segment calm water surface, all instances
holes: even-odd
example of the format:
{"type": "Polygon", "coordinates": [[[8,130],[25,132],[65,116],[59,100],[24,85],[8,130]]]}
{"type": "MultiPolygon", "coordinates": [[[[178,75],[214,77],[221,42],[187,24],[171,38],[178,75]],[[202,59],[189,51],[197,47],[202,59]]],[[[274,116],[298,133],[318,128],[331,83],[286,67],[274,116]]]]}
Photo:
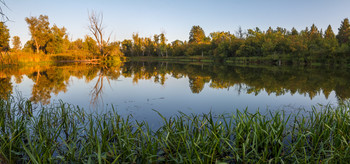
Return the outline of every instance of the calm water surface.
{"type": "Polygon", "coordinates": [[[207,113],[211,111],[218,114],[227,113],[232,113],[237,109],[247,109],[250,111],[271,109],[272,110],[285,110],[289,112],[296,112],[301,108],[310,109],[311,105],[324,104],[331,104],[336,105],[350,97],[350,71],[345,68],[280,66],[234,66],[196,63],[192,64],[157,62],[130,62],[116,65],[95,65],[71,63],[67,64],[36,66],[19,66],[0,69],[1,98],[6,98],[9,92],[16,96],[20,93],[24,97],[29,99],[36,103],[45,105],[55,103],[60,100],[82,107],[86,110],[91,111],[108,110],[113,105],[119,114],[126,115],[131,114],[137,119],[151,122],[158,118],[153,109],[158,111],[166,116],[173,116],[180,111],[186,113],[207,113]]]}

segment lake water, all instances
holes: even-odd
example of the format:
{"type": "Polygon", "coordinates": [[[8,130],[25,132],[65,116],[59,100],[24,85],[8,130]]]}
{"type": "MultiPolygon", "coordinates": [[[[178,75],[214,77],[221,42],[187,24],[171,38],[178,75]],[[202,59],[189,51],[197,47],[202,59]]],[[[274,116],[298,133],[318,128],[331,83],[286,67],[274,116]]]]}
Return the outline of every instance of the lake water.
{"type": "Polygon", "coordinates": [[[336,105],[340,102],[347,100],[350,96],[350,70],[346,68],[320,67],[285,66],[234,66],[219,64],[149,62],[128,62],[123,64],[107,65],[96,65],[76,63],[33,66],[15,66],[0,69],[0,97],[5,98],[9,92],[18,97],[18,94],[38,104],[46,105],[56,103],[60,100],[83,108],[88,111],[94,111],[109,110],[113,106],[119,114],[126,115],[132,114],[137,120],[145,120],[153,124],[159,118],[154,110],[158,111],[167,117],[176,115],[180,111],[188,114],[193,113],[198,114],[212,112],[218,114],[235,112],[237,108],[241,110],[246,108],[250,111],[266,111],[266,109],[275,110],[284,110],[291,113],[296,112],[301,108],[310,109],[311,105],[324,104],[331,104],[336,105]]]}

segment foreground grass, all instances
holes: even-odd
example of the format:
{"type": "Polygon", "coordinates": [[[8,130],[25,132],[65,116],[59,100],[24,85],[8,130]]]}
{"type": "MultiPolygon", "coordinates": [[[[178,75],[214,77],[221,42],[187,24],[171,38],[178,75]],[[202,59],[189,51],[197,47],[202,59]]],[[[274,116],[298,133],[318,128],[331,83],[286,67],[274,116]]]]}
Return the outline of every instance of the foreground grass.
{"type": "Polygon", "coordinates": [[[11,100],[0,100],[0,163],[120,163],[124,162],[131,163],[214,163],[218,162],[239,163],[341,163],[350,158],[350,116],[349,105],[344,105],[334,108],[328,106],[321,109],[314,108],[311,112],[304,114],[286,115],[282,112],[274,112],[264,115],[259,112],[251,113],[246,111],[241,112],[237,110],[236,114],[214,116],[210,113],[201,115],[187,115],[182,113],[170,118],[165,118],[159,113],[159,117],[164,120],[159,129],[150,129],[147,122],[139,122],[131,117],[121,117],[113,108],[108,112],[101,114],[88,114],[82,109],[63,103],[49,107],[33,108],[31,102],[24,100],[20,100],[15,103],[11,100]]]}

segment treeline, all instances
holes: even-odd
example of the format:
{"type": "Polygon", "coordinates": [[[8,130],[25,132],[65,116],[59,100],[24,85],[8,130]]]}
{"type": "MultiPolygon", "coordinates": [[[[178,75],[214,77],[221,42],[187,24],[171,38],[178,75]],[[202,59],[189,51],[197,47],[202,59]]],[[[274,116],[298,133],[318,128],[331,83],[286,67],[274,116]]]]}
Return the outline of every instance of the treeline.
{"type": "Polygon", "coordinates": [[[275,29],[270,28],[264,32],[258,28],[248,29],[246,33],[239,29],[235,36],[229,32],[213,32],[206,36],[204,30],[199,26],[193,26],[189,34],[189,42],[177,40],[167,44],[164,41],[164,34],[156,35],[152,38],[141,38],[135,33],[132,40],[124,40],[121,44],[121,49],[125,56],[206,56],[223,58],[232,57],[249,57],[256,56],[261,57],[271,55],[284,55],[282,54],[294,55],[300,57],[306,57],[312,55],[316,55],[322,57],[331,57],[342,56],[350,54],[350,28],[349,21],[347,18],[342,21],[337,36],[333,31],[331,26],[329,25],[325,31],[318,29],[314,24],[309,28],[299,31],[293,28],[290,31],[284,28],[278,27],[275,29]]]}
{"type": "MultiPolygon", "coordinates": [[[[68,37],[67,29],[65,27],[61,27],[61,28],[56,25],[50,26],[49,18],[45,15],[41,15],[38,17],[29,17],[25,18],[28,25],[29,31],[31,35],[31,39],[24,44],[23,48],[19,37],[15,35],[12,39],[13,48],[12,49],[13,52],[23,52],[41,54],[56,54],[69,53],[72,55],[80,54],[91,55],[101,55],[101,49],[105,50],[104,56],[107,52],[109,56],[123,56],[119,48],[119,42],[112,42],[101,40],[103,48],[99,45],[98,40],[93,37],[86,35],[84,39],[78,39],[74,41],[70,40],[68,37]]],[[[5,51],[9,50],[9,40],[10,36],[7,34],[6,36],[0,44],[5,43],[2,50],[5,51]]],[[[6,25],[2,25],[4,26],[3,31],[9,31],[6,25]]],[[[98,17],[92,14],[93,19],[98,19],[98,17]]]]}
{"type": "MultiPolygon", "coordinates": [[[[128,39],[112,42],[95,39],[99,37],[86,35],[84,39],[70,40],[68,37],[66,28],[60,28],[55,25],[51,27],[47,16],[41,15],[38,17],[30,17],[26,19],[31,36],[31,40],[27,41],[21,49],[20,37],[16,36],[12,37],[13,51],[21,51],[33,53],[53,54],[64,53],[78,53],[98,55],[102,51],[107,52],[112,56],[125,56],[129,57],[142,56],[153,56],[157,57],[178,56],[202,56],[222,58],[237,57],[263,57],[271,55],[283,55],[285,54],[300,57],[307,57],[311,56],[328,58],[343,57],[350,54],[350,26],[348,17],[341,22],[337,36],[333,31],[330,24],[324,32],[313,24],[310,28],[306,27],[304,30],[298,31],[294,28],[288,30],[284,28],[278,27],[276,29],[270,28],[264,31],[257,28],[244,31],[240,29],[234,34],[227,32],[212,32],[208,36],[200,26],[193,26],[189,34],[189,41],[184,41],[176,40],[169,43],[164,33],[154,35],[153,37],[141,37],[136,33],[133,34],[132,39],[128,39]],[[100,49],[103,44],[104,50],[100,49]]],[[[2,51],[9,50],[9,34],[6,25],[0,23],[0,47],[2,51]]]]}

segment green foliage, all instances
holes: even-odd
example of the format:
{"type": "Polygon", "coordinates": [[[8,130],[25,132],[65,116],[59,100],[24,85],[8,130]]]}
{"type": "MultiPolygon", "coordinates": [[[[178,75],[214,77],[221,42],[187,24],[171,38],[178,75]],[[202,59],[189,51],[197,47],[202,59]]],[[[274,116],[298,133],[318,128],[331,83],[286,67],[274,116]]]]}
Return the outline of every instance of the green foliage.
{"type": "Polygon", "coordinates": [[[350,31],[350,25],[349,20],[350,19],[346,18],[341,22],[341,26],[337,29],[339,30],[338,33],[337,37],[338,41],[340,44],[349,43],[350,31]]]}
{"type": "Polygon", "coordinates": [[[119,42],[113,42],[111,43],[105,47],[105,52],[106,50],[109,54],[109,56],[118,57],[123,57],[124,55],[121,51],[119,47],[120,47],[119,44],[119,42]]]}
{"type": "Polygon", "coordinates": [[[84,45],[85,49],[86,49],[91,53],[94,55],[99,55],[100,52],[96,42],[94,39],[89,36],[85,36],[85,40],[84,45]]]}
{"type": "Polygon", "coordinates": [[[21,98],[16,102],[11,98],[7,100],[0,99],[0,161],[6,163],[91,163],[95,161],[101,163],[149,163],[213,163],[219,161],[231,163],[341,163],[350,157],[349,143],[350,137],[350,120],[349,105],[345,104],[336,107],[322,106],[306,112],[302,111],[297,114],[286,114],[282,111],[262,113],[258,111],[251,113],[246,110],[236,110],[235,114],[215,115],[211,113],[199,115],[195,114],[188,115],[181,113],[175,116],[168,118],[157,112],[162,122],[159,128],[151,129],[147,122],[132,120],[132,116],[121,117],[114,108],[107,112],[92,113],[88,114],[84,110],[62,102],[60,104],[35,109],[30,101],[21,98]]]}
{"type": "Polygon", "coordinates": [[[9,46],[9,37],[10,39],[9,29],[7,27],[4,22],[0,22],[0,51],[8,51],[10,47],[9,46]]]}
{"type": "Polygon", "coordinates": [[[340,28],[340,32],[336,38],[331,26],[328,26],[324,33],[314,24],[298,32],[294,27],[290,31],[281,27],[277,27],[276,29],[270,28],[265,31],[258,29],[260,28],[248,29],[246,34],[240,28],[237,33],[237,37],[229,32],[212,32],[207,38],[203,29],[199,26],[193,26],[190,31],[189,42],[176,40],[170,44],[162,44],[161,39],[162,34],[154,36],[154,39],[148,38],[140,38],[137,33],[133,35],[133,41],[126,40],[122,42],[122,52],[127,56],[157,56],[161,57],[166,56],[204,56],[218,58],[219,60],[231,57],[260,57],[275,56],[276,59],[280,59],[287,55],[296,60],[300,59],[301,63],[308,64],[307,60],[310,58],[318,58],[325,61],[331,59],[333,60],[337,58],[347,56],[350,52],[349,48],[350,44],[344,40],[345,44],[338,44],[340,38],[347,38],[348,31],[348,19],[344,19],[340,28]],[[165,50],[166,55],[163,54],[165,50]]]}
{"type": "Polygon", "coordinates": [[[21,44],[20,37],[19,36],[15,36],[12,38],[13,50],[17,51],[21,49],[21,44]]]}
{"type": "Polygon", "coordinates": [[[50,38],[49,33],[50,35],[50,32],[48,16],[42,15],[41,14],[38,18],[34,17],[25,18],[26,21],[28,25],[30,33],[34,42],[34,46],[36,47],[36,53],[39,53],[39,50],[44,50],[44,49],[50,38]]]}
{"type": "MultiPolygon", "coordinates": [[[[206,36],[203,29],[199,26],[193,26],[190,31],[189,36],[189,42],[177,40],[169,43],[164,33],[156,34],[151,37],[140,37],[138,33],[134,33],[131,40],[124,40],[120,42],[112,42],[102,40],[96,41],[96,35],[95,39],[88,37],[71,42],[68,39],[65,27],[59,28],[55,25],[50,28],[47,16],[41,15],[37,17],[26,18],[32,38],[32,39],[25,44],[23,50],[26,52],[41,52],[53,54],[66,53],[88,53],[97,57],[101,56],[117,56],[138,57],[142,56],[153,57],[159,57],[194,56],[211,57],[217,61],[222,61],[227,58],[238,57],[263,57],[274,56],[275,60],[280,59],[287,55],[294,60],[298,60],[305,64],[309,64],[308,59],[313,58],[318,58],[324,61],[329,60],[333,60],[350,55],[350,44],[349,40],[350,34],[350,26],[347,18],[342,21],[337,37],[334,33],[330,24],[324,32],[314,24],[304,30],[298,31],[293,27],[290,31],[281,27],[274,28],[269,27],[265,32],[258,28],[249,29],[244,33],[241,28],[237,31],[237,36],[228,32],[221,31],[217,32],[213,32],[206,36]]],[[[90,15],[96,17],[96,21],[100,21],[97,15],[90,15]]],[[[100,35],[97,28],[94,34],[100,35]]]]}
{"type": "Polygon", "coordinates": [[[55,54],[59,53],[63,53],[68,48],[64,47],[64,42],[67,40],[69,43],[67,36],[65,27],[59,28],[55,25],[51,28],[50,39],[47,44],[45,49],[46,53],[55,54]]]}
{"type": "Polygon", "coordinates": [[[50,23],[49,24],[48,16],[42,15],[41,15],[37,18],[38,17],[33,17],[27,18],[25,19],[29,27],[29,31],[30,31],[32,37],[32,41],[25,43],[28,44],[32,44],[31,46],[29,45],[25,45],[26,48],[29,49],[29,47],[35,47],[35,53],[39,53],[40,50],[46,54],[48,53],[53,54],[61,53],[65,52],[68,48],[69,44],[69,40],[68,40],[66,31],[65,27],[59,28],[55,25],[54,24],[52,28],[49,27],[50,23]]]}
{"type": "Polygon", "coordinates": [[[203,29],[199,26],[193,26],[189,34],[189,43],[196,43],[198,44],[204,42],[206,37],[203,29]]]}

